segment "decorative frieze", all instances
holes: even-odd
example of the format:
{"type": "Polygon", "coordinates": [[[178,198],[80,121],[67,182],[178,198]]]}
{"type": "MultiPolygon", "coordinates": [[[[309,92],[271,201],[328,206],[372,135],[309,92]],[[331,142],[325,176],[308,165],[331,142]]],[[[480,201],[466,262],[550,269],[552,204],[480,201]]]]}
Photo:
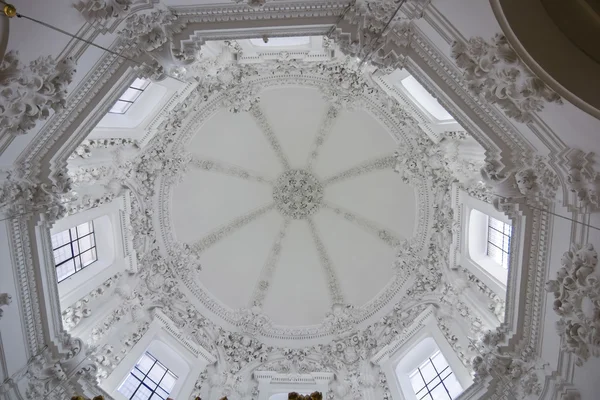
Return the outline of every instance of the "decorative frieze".
{"type": "Polygon", "coordinates": [[[104,139],[87,139],[82,142],[75,150],[68,159],[83,158],[88,158],[92,156],[92,149],[108,149],[112,148],[116,149],[124,147],[129,147],[138,148],[138,144],[137,140],[133,139],[125,138],[108,138],[104,139]]]}
{"type": "Polygon", "coordinates": [[[452,56],[458,65],[464,72],[464,80],[467,87],[477,95],[489,102],[497,105],[510,117],[519,122],[528,123],[532,121],[534,113],[542,111],[546,102],[561,104],[562,99],[528,68],[511,46],[503,34],[496,34],[489,42],[480,37],[471,38],[465,43],[457,41],[452,44],[452,56]]]}
{"type": "Polygon", "coordinates": [[[50,116],[51,111],[58,112],[65,107],[67,95],[67,87],[72,81],[75,71],[75,62],[69,58],[58,62],[50,57],[41,57],[31,62],[26,66],[21,64],[18,58],[18,52],[10,51],[3,57],[0,67],[0,136],[9,135],[23,135],[33,128],[39,120],[44,120],[50,116]]]}
{"type": "Polygon", "coordinates": [[[561,260],[561,268],[557,271],[557,279],[548,281],[546,287],[547,291],[553,293],[555,299],[553,309],[560,318],[557,324],[557,330],[562,339],[562,349],[577,356],[576,364],[582,366],[592,355],[596,357],[600,356],[600,281],[596,268],[598,261],[598,255],[592,243],[581,246],[573,244],[572,249],[564,254],[561,260]]]}

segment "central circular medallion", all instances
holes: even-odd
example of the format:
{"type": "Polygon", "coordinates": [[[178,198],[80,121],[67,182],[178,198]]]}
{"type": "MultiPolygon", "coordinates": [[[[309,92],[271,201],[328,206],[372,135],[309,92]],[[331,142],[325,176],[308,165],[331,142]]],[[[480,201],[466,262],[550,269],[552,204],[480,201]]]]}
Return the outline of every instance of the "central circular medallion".
{"type": "Polygon", "coordinates": [[[323,188],[320,182],[310,173],[304,170],[290,170],[283,173],[277,180],[274,186],[273,193],[273,197],[277,207],[281,213],[285,216],[297,219],[303,219],[315,213],[320,206],[323,196],[323,188]]]}

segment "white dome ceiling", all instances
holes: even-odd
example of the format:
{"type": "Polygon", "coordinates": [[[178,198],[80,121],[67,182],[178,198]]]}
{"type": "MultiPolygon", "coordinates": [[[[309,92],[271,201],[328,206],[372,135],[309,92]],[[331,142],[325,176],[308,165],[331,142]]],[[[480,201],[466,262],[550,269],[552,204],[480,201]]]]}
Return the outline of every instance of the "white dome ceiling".
{"type": "Polygon", "coordinates": [[[317,88],[288,86],[267,89],[260,93],[260,102],[251,111],[233,114],[223,107],[194,129],[191,138],[184,146],[191,159],[181,182],[171,188],[168,209],[171,231],[167,236],[178,242],[187,244],[199,254],[202,267],[195,283],[225,308],[231,310],[260,308],[273,325],[289,327],[319,325],[335,303],[359,307],[374,301],[395,278],[393,266],[399,245],[417,235],[418,195],[414,188],[404,183],[393,170],[396,141],[384,125],[365,110],[334,110],[317,88]]]}

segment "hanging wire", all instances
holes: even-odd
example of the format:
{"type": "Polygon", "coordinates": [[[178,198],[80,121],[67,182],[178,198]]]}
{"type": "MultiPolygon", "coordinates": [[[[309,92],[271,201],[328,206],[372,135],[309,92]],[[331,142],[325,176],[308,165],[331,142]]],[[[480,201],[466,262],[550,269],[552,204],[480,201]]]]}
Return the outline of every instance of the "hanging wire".
{"type": "MultiPolygon", "coordinates": [[[[26,19],[73,38],[134,63],[143,67],[143,64],[136,60],[85,39],[44,22],[28,16],[18,13],[15,6],[4,1],[0,0],[0,3],[4,5],[3,10],[4,14],[10,18],[16,17],[26,19]]],[[[600,228],[595,226],[578,221],[532,205],[527,205],[531,208],[590,228],[600,231],[600,228]]],[[[373,42],[377,43],[379,41],[406,1],[407,0],[400,0],[398,6],[393,14],[373,42]]],[[[351,2],[338,17],[334,25],[331,28],[326,35],[329,39],[341,21],[354,5],[354,2],[351,2]]],[[[373,50],[371,50],[362,60],[359,65],[360,67],[371,58],[373,50]]],[[[15,214],[0,220],[3,221],[19,216],[30,214],[29,213],[15,214]]],[[[183,81],[173,76],[166,74],[168,76],[181,82],[183,81]]],[[[495,194],[495,196],[506,199],[510,198],[495,194]]],[[[61,204],[66,204],[77,200],[72,200],[61,204]]]]}
{"type": "MultiPolygon", "coordinates": [[[[389,19],[386,24],[375,39],[374,42],[374,46],[372,46],[369,52],[362,60],[359,65],[359,69],[366,62],[370,61],[370,59],[372,56],[373,52],[373,48],[379,41],[391,23],[395,18],[400,10],[402,6],[407,1],[405,0],[400,0],[399,4],[394,13],[389,19]]],[[[363,47],[363,49],[366,45],[366,43],[363,47]]]]}
{"type": "MultiPolygon", "coordinates": [[[[2,0],[0,0],[0,3],[4,5],[3,11],[6,16],[10,18],[14,17],[26,19],[43,26],[92,46],[126,60],[143,67],[144,64],[134,59],[100,45],[52,25],[31,17],[18,13],[14,5],[7,3],[2,0]]],[[[165,75],[180,82],[184,83],[186,82],[174,76],[165,73],[165,75]]]]}
{"type": "Polygon", "coordinates": [[[351,1],[344,9],[341,14],[337,17],[336,21],[329,30],[326,36],[327,38],[331,38],[331,36],[335,31],[337,28],[339,24],[350,10],[355,5],[355,1],[351,1]]]}

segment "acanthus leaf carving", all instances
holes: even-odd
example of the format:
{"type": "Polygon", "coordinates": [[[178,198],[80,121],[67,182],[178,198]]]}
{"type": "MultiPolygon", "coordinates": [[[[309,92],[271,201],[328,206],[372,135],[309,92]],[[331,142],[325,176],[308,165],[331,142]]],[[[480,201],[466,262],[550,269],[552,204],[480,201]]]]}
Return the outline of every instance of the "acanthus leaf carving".
{"type": "Polygon", "coordinates": [[[177,20],[177,16],[169,11],[160,9],[147,13],[138,13],[130,15],[126,20],[124,28],[117,32],[120,37],[132,48],[134,53],[141,51],[150,52],[159,48],[169,41],[169,34],[168,27],[177,20]]]}
{"type": "Polygon", "coordinates": [[[479,354],[472,359],[472,365],[475,375],[475,379],[479,380],[490,374],[504,382],[498,389],[510,398],[524,398],[530,395],[540,395],[542,388],[538,374],[542,371],[542,367],[538,365],[538,360],[532,359],[523,353],[504,350],[502,345],[506,338],[505,334],[501,330],[497,329],[498,330],[485,332],[474,345],[475,351],[479,354]]]}
{"type": "Polygon", "coordinates": [[[510,203],[520,199],[526,199],[535,205],[542,206],[554,201],[559,183],[556,173],[549,167],[541,157],[535,156],[520,167],[515,167],[506,169],[500,172],[500,167],[494,162],[489,162],[482,168],[481,173],[484,183],[492,189],[492,192],[496,197],[493,202],[497,209],[510,207],[510,203]]]}
{"type": "Polygon", "coordinates": [[[452,56],[458,65],[464,72],[464,79],[469,89],[491,103],[496,104],[510,117],[519,122],[528,123],[533,120],[533,113],[543,111],[545,101],[562,105],[562,99],[528,68],[513,49],[503,34],[496,34],[489,42],[479,36],[469,39],[467,43],[454,42],[452,46],[452,56]]]}
{"type": "Polygon", "coordinates": [[[568,199],[567,204],[578,210],[584,212],[594,212],[600,210],[600,176],[595,167],[593,159],[595,155],[594,153],[585,153],[580,150],[576,150],[568,157],[567,164],[567,171],[566,184],[568,189],[573,195],[573,199],[568,199]]]}
{"type": "Polygon", "coordinates": [[[144,0],[79,0],[74,6],[84,17],[87,21],[96,27],[102,32],[106,32],[109,24],[113,23],[120,18],[123,18],[129,14],[133,5],[141,3],[144,3],[144,0]]]}
{"type": "Polygon", "coordinates": [[[9,173],[7,178],[0,187],[0,212],[5,213],[9,216],[17,215],[23,213],[40,212],[45,214],[49,222],[53,222],[61,218],[66,214],[67,210],[65,206],[65,195],[69,192],[71,185],[70,179],[66,176],[60,175],[55,183],[49,185],[45,183],[32,183],[25,179],[19,179],[15,178],[9,173]]]}
{"type": "Polygon", "coordinates": [[[0,66],[0,87],[2,88],[0,98],[0,134],[16,136],[25,134],[34,127],[38,121],[47,119],[52,111],[59,112],[65,107],[67,95],[67,87],[72,81],[75,71],[75,62],[69,58],[58,62],[50,57],[41,57],[31,62],[26,66],[19,61],[17,51],[9,51],[4,57],[0,66]]]}
{"type": "Polygon", "coordinates": [[[546,291],[553,293],[555,299],[553,309],[560,319],[557,323],[557,330],[562,339],[562,346],[565,351],[574,354],[577,358],[576,364],[581,366],[589,359],[590,355],[600,357],[600,282],[596,268],[598,261],[598,255],[592,244],[581,246],[573,244],[572,249],[564,254],[561,260],[561,267],[557,272],[557,279],[546,282],[546,291]],[[588,302],[591,306],[590,310],[583,302],[588,302]]]}

